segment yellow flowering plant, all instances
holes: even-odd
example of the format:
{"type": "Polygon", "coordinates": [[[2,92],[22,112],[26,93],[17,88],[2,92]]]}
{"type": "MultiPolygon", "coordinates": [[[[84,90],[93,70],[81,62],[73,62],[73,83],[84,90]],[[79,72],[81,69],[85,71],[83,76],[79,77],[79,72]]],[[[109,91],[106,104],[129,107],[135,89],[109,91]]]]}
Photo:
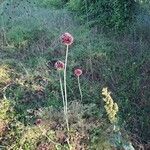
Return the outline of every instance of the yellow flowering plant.
{"type": "Polygon", "coordinates": [[[112,123],[116,123],[117,121],[117,114],[119,110],[118,105],[118,104],[114,102],[110,94],[112,93],[110,92],[109,92],[107,87],[102,89],[103,100],[105,103],[104,107],[108,116],[109,121],[112,123]]]}

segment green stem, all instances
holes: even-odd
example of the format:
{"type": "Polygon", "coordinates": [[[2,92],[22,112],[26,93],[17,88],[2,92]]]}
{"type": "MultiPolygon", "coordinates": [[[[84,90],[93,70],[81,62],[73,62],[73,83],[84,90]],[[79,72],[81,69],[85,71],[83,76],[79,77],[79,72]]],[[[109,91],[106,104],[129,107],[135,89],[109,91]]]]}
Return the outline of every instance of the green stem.
{"type": "Polygon", "coordinates": [[[79,76],[78,76],[77,80],[78,78],[78,85],[80,94],[81,100],[82,103],[82,99],[83,97],[81,88],[79,76]]]}
{"type": "Polygon", "coordinates": [[[64,113],[65,117],[66,116],[65,103],[65,101],[64,94],[62,81],[60,71],[58,71],[59,75],[59,79],[60,83],[61,93],[63,101],[64,113]]]}
{"type": "Polygon", "coordinates": [[[68,107],[67,92],[66,81],[66,70],[67,66],[68,54],[68,47],[69,47],[67,44],[66,53],[65,63],[64,74],[64,85],[65,99],[65,105],[66,111],[65,109],[66,113],[66,117],[65,115],[66,119],[67,129],[69,132],[69,128],[68,117],[68,109],[67,111],[68,107]]]}
{"type": "Polygon", "coordinates": [[[48,142],[51,142],[55,145],[59,145],[61,144],[57,143],[50,138],[49,137],[46,133],[44,134],[43,134],[44,132],[40,126],[39,125],[39,129],[45,137],[50,141],[48,142]]]}

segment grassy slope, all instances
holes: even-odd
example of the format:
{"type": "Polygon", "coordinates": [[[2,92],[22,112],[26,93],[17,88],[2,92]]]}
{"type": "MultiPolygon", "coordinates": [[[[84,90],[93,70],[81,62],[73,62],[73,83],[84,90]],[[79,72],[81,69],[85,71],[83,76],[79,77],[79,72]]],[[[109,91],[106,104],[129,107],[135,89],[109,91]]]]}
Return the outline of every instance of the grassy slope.
{"type": "MultiPolygon", "coordinates": [[[[70,49],[68,72],[68,87],[69,99],[70,101],[79,99],[78,89],[76,85],[76,78],[73,76],[72,69],[77,66],[81,66],[84,71],[81,81],[83,92],[84,104],[96,103],[103,113],[103,106],[101,101],[100,92],[103,86],[107,86],[112,90],[114,98],[118,101],[120,112],[120,124],[125,123],[126,128],[141,138],[139,139],[147,142],[149,134],[147,130],[150,124],[148,115],[149,113],[148,90],[149,86],[148,82],[149,66],[149,42],[146,35],[146,31],[139,30],[119,36],[115,36],[110,32],[106,35],[96,30],[98,29],[90,29],[84,25],[80,26],[66,10],[51,10],[42,8],[38,8],[33,4],[25,2],[11,5],[4,3],[3,7],[4,13],[1,17],[4,17],[4,22],[1,22],[1,34],[6,36],[7,40],[5,39],[1,41],[0,56],[1,65],[6,64],[14,71],[11,75],[12,81],[16,83],[6,91],[6,97],[12,99],[13,103],[17,104],[15,108],[17,112],[17,118],[26,124],[30,120],[31,124],[35,118],[29,119],[25,117],[28,116],[27,110],[32,109],[37,109],[43,107],[52,105],[58,108],[62,105],[60,102],[59,87],[57,79],[57,74],[52,65],[55,60],[59,59],[64,60],[65,47],[60,44],[58,37],[65,31],[71,32],[75,39],[75,42],[70,49]],[[44,88],[44,90],[39,90],[39,88],[44,88]]],[[[94,111],[95,115],[98,113],[94,111]]]]}

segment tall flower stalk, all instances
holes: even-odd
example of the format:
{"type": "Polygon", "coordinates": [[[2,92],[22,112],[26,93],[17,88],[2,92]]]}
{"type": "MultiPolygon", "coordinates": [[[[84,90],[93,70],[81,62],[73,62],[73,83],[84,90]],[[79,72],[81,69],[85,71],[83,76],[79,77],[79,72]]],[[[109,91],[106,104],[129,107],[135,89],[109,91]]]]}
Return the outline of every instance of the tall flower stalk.
{"type": "Polygon", "coordinates": [[[81,101],[82,103],[82,99],[83,97],[80,83],[80,77],[82,74],[82,70],[80,69],[75,69],[74,73],[77,77],[78,83],[79,92],[80,92],[81,101]]]}
{"type": "Polygon", "coordinates": [[[59,70],[58,74],[59,72],[59,79],[60,83],[61,93],[63,101],[64,110],[64,114],[66,114],[65,105],[65,101],[63,87],[61,75],[61,72],[59,70]]]}
{"type": "MultiPolygon", "coordinates": [[[[57,70],[59,75],[59,79],[61,92],[63,102],[64,112],[64,117],[66,121],[67,127],[68,132],[69,130],[68,116],[67,109],[67,103],[65,102],[67,102],[65,98],[67,98],[67,95],[66,97],[64,96],[68,93],[64,93],[66,94],[64,95],[63,85],[61,75],[61,71],[64,70],[65,70],[66,73],[66,65],[65,64],[68,64],[66,63],[64,64],[62,61],[58,61],[55,63],[55,67],[57,70]]],[[[71,146],[68,138],[67,141],[67,142],[70,150],[71,150],[71,146]]]]}
{"type": "Polygon", "coordinates": [[[63,87],[61,75],[61,71],[65,69],[64,68],[65,64],[61,61],[57,61],[55,64],[55,68],[57,69],[59,75],[59,79],[61,92],[63,103],[64,111],[65,117],[66,115],[66,111],[65,104],[65,100],[63,87]]]}
{"type": "Polygon", "coordinates": [[[66,114],[64,115],[66,115],[66,119],[67,129],[69,132],[69,128],[68,117],[68,105],[67,92],[66,78],[67,61],[68,59],[68,53],[69,47],[67,44],[66,53],[65,63],[64,74],[64,85],[65,99],[65,110],[66,114]]]}
{"type": "Polygon", "coordinates": [[[68,58],[69,44],[70,46],[73,42],[73,38],[71,34],[69,33],[64,33],[61,37],[61,41],[65,46],[66,44],[66,55],[65,60],[64,75],[64,92],[65,106],[64,105],[65,109],[65,117],[67,128],[68,132],[69,131],[69,127],[68,116],[68,106],[67,91],[66,76],[67,64],[68,58]]]}
{"type": "Polygon", "coordinates": [[[77,77],[78,81],[79,93],[80,91],[81,103],[83,98],[81,87],[80,83],[80,79],[81,78],[77,77]]]}

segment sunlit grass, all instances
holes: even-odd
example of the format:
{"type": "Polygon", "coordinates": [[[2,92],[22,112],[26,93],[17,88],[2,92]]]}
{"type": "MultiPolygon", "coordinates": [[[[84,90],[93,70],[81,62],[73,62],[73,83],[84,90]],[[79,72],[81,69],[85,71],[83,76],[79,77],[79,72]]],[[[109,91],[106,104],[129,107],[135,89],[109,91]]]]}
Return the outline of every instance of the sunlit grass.
{"type": "Polygon", "coordinates": [[[0,84],[3,84],[8,82],[11,81],[10,72],[10,70],[8,66],[6,65],[0,65],[0,84]]]}

